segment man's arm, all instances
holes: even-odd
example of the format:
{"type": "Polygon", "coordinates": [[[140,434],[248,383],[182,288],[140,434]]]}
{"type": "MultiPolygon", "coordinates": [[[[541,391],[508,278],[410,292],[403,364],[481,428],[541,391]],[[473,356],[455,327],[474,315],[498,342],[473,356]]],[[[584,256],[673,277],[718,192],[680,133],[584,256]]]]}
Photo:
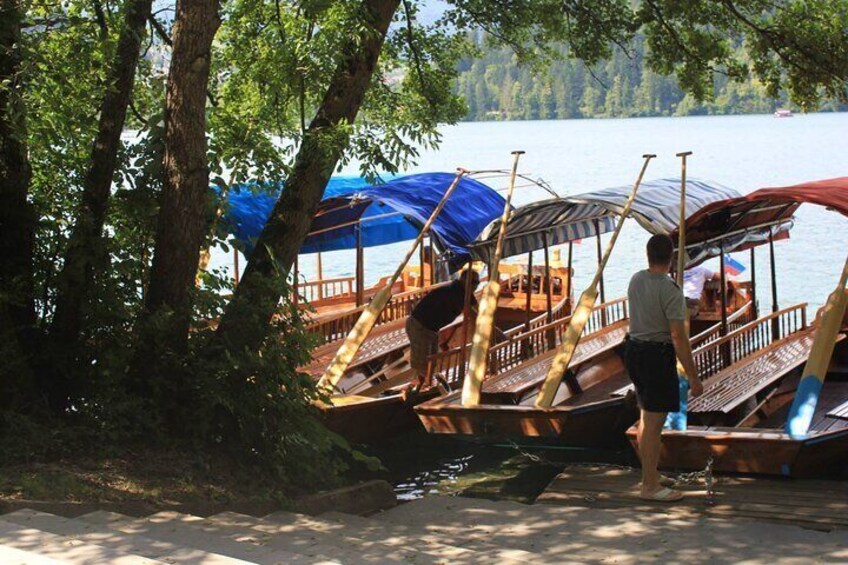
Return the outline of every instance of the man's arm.
{"type": "Polygon", "coordinates": [[[672,339],[676,354],[682,365],[687,377],[692,395],[696,397],[703,393],[703,386],[697,375],[690,344],[686,330],[685,323],[683,320],[669,320],[672,339]]]}

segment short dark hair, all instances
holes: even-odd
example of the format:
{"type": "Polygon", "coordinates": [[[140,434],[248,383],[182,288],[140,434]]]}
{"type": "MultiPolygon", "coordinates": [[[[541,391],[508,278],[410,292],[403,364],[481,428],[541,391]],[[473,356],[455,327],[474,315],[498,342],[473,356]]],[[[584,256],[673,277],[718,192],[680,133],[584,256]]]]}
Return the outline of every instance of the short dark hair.
{"type": "Polygon", "coordinates": [[[460,280],[463,285],[467,284],[469,275],[471,277],[471,281],[472,285],[476,287],[479,283],[480,279],[480,276],[475,269],[469,267],[461,272],[460,276],[460,280]]]}
{"type": "Polygon", "coordinates": [[[650,265],[668,265],[671,261],[674,248],[672,239],[667,234],[656,234],[651,237],[646,246],[648,261],[650,265]]]}

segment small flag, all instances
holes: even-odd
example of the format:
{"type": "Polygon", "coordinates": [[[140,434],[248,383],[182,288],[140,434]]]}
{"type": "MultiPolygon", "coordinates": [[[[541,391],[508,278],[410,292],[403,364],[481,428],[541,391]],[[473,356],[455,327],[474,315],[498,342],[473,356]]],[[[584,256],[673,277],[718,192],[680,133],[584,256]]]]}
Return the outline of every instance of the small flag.
{"type": "Polygon", "coordinates": [[[725,273],[733,276],[737,276],[746,270],[746,267],[741,263],[737,261],[727,254],[725,254],[724,259],[724,263],[725,273]]]}

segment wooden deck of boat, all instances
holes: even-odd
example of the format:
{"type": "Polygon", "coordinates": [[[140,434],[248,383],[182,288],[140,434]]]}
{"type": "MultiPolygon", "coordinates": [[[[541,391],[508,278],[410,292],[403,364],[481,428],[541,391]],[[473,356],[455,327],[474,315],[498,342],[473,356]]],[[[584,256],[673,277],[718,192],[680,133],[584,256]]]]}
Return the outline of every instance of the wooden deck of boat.
{"type": "MultiPolygon", "coordinates": [[[[540,356],[501,374],[485,380],[482,387],[482,393],[487,394],[504,393],[517,394],[539,385],[544,381],[557,350],[552,350],[540,356]]],[[[623,343],[629,326],[626,320],[615,324],[597,333],[581,339],[578,344],[569,367],[574,367],[604,352],[614,349],[623,343]]]]}
{"type": "MultiPolygon", "coordinates": [[[[379,326],[373,329],[361,346],[350,365],[351,368],[368,362],[395,350],[402,349],[408,345],[408,340],[405,330],[405,318],[379,326]]],[[[311,363],[301,369],[314,378],[320,377],[324,372],[336,354],[342,342],[338,340],[318,347],[313,351],[311,363]]]]}
{"type": "Polygon", "coordinates": [[[670,503],[644,501],[638,497],[639,470],[606,466],[573,465],[568,467],[553,480],[536,502],[563,505],[587,506],[601,508],[629,508],[635,511],[661,512],[731,518],[746,518],[793,525],[826,531],[848,528],[848,481],[824,480],[803,480],[715,476],[714,505],[708,505],[703,480],[698,485],[683,485],[678,488],[686,493],[681,501],[670,503]]]}

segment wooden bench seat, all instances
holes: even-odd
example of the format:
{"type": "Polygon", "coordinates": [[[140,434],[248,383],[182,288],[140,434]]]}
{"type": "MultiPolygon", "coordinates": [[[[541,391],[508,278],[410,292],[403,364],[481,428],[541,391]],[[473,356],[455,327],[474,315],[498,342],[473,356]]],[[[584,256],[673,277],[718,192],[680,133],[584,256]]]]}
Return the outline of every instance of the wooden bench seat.
{"type": "Polygon", "coordinates": [[[827,417],[848,420],[848,401],[845,402],[834,408],[827,413],[827,417]]]}
{"type": "MultiPolygon", "coordinates": [[[[408,339],[405,330],[405,319],[388,323],[374,328],[369,336],[365,340],[349,365],[349,369],[368,363],[391,352],[405,348],[408,344],[408,339]]],[[[312,362],[300,369],[315,378],[319,378],[329,365],[344,340],[338,340],[318,347],[313,351],[312,362]]]]}
{"type": "Polygon", "coordinates": [[[623,397],[627,395],[631,391],[635,390],[633,383],[630,383],[618,389],[617,389],[610,393],[610,397],[623,397]]]}
{"type": "Polygon", "coordinates": [[[728,367],[705,381],[703,394],[690,402],[689,413],[729,413],[759,392],[768,387],[805,363],[809,355],[814,340],[814,329],[810,328],[796,333],[761,350],[728,367]]]}
{"type": "MultiPolygon", "coordinates": [[[[545,379],[549,368],[557,350],[553,350],[542,355],[501,374],[485,380],[482,387],[483,394],[509,394],[516,395],[521,394],[532,388],[541,384],[545,379]]],[[[621,321],[580,340],[574,354],[569,367],[574,367],[616,347],[623,343],[629,326],[626,321],[621,321]]]]}

